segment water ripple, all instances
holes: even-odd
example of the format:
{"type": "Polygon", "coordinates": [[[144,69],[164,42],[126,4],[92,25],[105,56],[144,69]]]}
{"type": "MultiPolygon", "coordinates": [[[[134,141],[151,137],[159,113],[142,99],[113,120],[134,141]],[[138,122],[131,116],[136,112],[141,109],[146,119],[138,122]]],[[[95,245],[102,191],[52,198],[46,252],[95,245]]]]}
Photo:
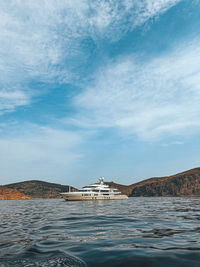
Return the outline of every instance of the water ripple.
{"type": "Polygon", "coordinates": [[[0,201],[0,267],[15,266],[86,266],[86,262],[90,267],[97,266],[148,266],[164,267],[170,265],[175,267],[180,266],[198,266],[200,259],[200,229],[199,225],[200,215],[200,198],[196,197],[188,198],[131,198],[126,201],[66,202],[60,199],[41,200],[43,199],[10,201],[0,201]]]}

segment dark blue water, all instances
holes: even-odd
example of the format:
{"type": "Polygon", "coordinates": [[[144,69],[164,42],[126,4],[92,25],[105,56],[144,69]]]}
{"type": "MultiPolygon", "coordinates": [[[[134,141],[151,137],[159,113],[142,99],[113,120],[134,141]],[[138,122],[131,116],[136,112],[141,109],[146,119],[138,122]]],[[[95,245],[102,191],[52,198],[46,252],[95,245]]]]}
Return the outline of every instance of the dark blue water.
{"type": "Polygon", "coordinates": [[[42,200],[20,200],[0,201],[0,266],[110,266],[140,266],[144,267],[157,266],[161,267],[184,266],[200,266],[200,198],[130,198],[130,200],[93,202],[66,202],[62,199],[42,200]]]}

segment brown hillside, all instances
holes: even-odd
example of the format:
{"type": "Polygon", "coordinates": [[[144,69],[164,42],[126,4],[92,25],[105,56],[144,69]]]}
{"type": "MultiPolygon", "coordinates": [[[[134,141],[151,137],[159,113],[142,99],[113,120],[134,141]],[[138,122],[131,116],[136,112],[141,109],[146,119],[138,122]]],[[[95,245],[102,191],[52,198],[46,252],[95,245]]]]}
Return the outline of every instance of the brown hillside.
{"type": "Polygon", "coordinates": [[[113,182],[108,182],[109,185],[116,188],[124,194],[134,197],[138,197],[142,196],[146,197],[151,196],[200,196],[200,168],[196,168],[187,171],[170,176],[162,177],[158,177],[150,178],[134,184],[126,186],[126,185],[117,184],[113,182]]]}
{"type": "Polygon", "coordinates": [[[4,200],[19,199],[29,199],[29,197],[22,193],[21,193],[15,189],[8,188],[3,186],[0,186],[0,200],[4,200]]]}
{"type": "MultiPolygon", "coordinates": [[[[31,198],[61,198],[61,197],[60,193],[69,191],[69,187],[70,186],[66,185],[67,186],[59,184],[51,183],[35,180],[29,180],[31,181],[27,181],[16,183],[6,185],[6,187],[16,189],[20,192],[24,194],[25,194],[31,198]]],[[[75,188],[71,187],[71,190],[73,191],[77,190],[75,188]]]]}
{"type": "Polygon", "coordinates": [[[130,196],[200,196],[200,168],[196,168],[191,170],[187,171],[174,175],[166,177],[156,178],[152,178],[138,183],[133,186],[130,196]]]}

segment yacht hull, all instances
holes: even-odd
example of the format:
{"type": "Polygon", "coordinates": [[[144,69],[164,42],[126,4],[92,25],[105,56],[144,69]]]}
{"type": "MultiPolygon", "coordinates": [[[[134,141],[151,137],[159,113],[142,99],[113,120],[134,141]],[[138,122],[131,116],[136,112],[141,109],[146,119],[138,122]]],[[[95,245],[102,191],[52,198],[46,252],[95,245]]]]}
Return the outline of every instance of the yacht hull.
{"type": "Polygon", "coordinates": [[[75,193],[73,192],[72,194],[68,193],[62,193],[62,197],[67,201],[87,201],[104,200],[119,200],[128,199],[128,196],[124,195],[109,195],[107,196],[103,195],[95,196],[93,195],[89,196],[85,196],[81,194],[77,193],[75,193]]]}

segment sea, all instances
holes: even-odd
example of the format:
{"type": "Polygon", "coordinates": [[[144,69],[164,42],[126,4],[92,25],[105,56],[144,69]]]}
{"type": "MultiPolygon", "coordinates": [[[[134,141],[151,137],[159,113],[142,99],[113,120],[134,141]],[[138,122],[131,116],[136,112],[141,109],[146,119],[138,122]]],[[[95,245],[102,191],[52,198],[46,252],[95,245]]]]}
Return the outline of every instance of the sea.
{"type": "Polygon", "coordinates": [[[74,202],[67,202],[62,199],[4,200],[0,201],[0,267],[43,266],[47,267],[56,266],[88,266],[92,267],[101,266],[105,267],[120,266],[149,267],[200,267],[200,197],[183,197],[179,198],[155,197],[145,198],[130,198],[126,200],[118,200],[74,202]]]}

